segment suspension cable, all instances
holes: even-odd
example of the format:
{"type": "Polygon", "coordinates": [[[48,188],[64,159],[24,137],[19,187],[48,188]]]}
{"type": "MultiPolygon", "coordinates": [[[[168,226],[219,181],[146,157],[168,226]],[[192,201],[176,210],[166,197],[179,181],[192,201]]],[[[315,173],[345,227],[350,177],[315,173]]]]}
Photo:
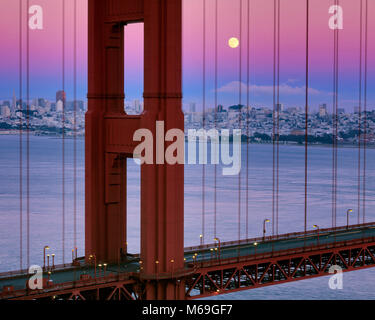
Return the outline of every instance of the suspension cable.
{"type": "Polygon", "coordinates": [[[272,235],[274,235],[274,231],[275,227],[274,228],[275,214],[275,159],[275,145],[276,139],[275,141],[276,129],[276,122],[275,118],[276,112],[276,92],[275,94],[276,88],[276,24],[277,26],[276,19],[276,0],[274,0],[274,12],[273,39],[273,113],[272,117],[273,123],[272,133],[273,155],[272,181],[272,235]]]}
{"type": "Polygon", "coordinates": [[[273,46],[273,131],[272,135],[273,149],[273,171],[272,185],[273,183],[272,192],[272,235],[278,234],[278,224],[279,202],[279,139],[280,117],[281,106],[279,97],[280,75],[280,4],[280,0],[274,0],[274,27],[273,31],[274,35],[273,46]]]}
{"type": "Polygon", "coordinates": [[[359,34],[360,32],[359,43],[359,95],[358,118],[358,154],[357,177],[357,223],[360,224],[361,194],[361,129],[362,99],[362,55],[363,57],[362,50],[362,46],[363,48],[362,42],[363,36],[362,32],[363,26],[363,2],[364,1],[360,0],[360,18],[359,16],[360,23],[360,27],[359,34]]]}
{"type": "Polygon", "coordinates": [[[276,219],[275,223],[276,227],[276,235],[278,234],[278,230],[279,208],[279,140],[280,120],[280,116],[281,108],[279,96],[280,90],[280,0],[278,0],[277,7],[278,7],[277,12],[277,26],[278,24],[277,31],[277,115],[276,146],[276,201],[276,219]]]}
{"type": "MultiPolygon", "coordinates": [[[[239,48],[239,128],[241,129],[242,108],[241,103],[242,105],[242,0],[238,0],[240,1],[239,12],[239,42],[240,44],[238,48],[239,48]]],[[[239,246],[240,246],[241,233],[241,175],[239,171],[238,176],[238,242],[239,246]]],[[[240,142],[241,144],[242,142],[242,135],[241,133],[240,142]]],[[[238,256],[240,252],[238,246],[238,256]]]]}
{"type": "Polygon", "coordinates": [[[363,160],[363,190],[362,188],[363,194],[363,224],[366,220],[366,180],[367,150],[367,94],[367,78],[368,56],[368,0],[366,0],[365,17],[365,53],[364,86],[364,137],[363,160]]]}
{"type": "MultiPolygon", "coordinates": [[[[338,30],[336,27],[334,30],[334,54],[333,58],[334,62],[333,71],[333,98],[332,119],[333,123],[332,134],[332,193],[332,227],[336,227],[337,205],[337,137],[338,131],[337,126],[338,118],[337,120],[338,106],[338,30]]],[[[338,0],[335,0],[335,5],[338,6],[338,0]]]]}
{"type": "MultiPolygon", "coordinates": [[[[22,270],[23,264],[23,140],[23,103],[23,74],[22,51],[22,0],[19,0],[19,95],[20,99],[19,100],[21,112],[19,112],[20,116],[19,123],[19,227],[20,231],[19,235],[20,247],[20,270],[22,270]]],[[[17,100],[14,107],[17,109],[17,100]]]]}
{"type": "Polygon", "coordinates": [[[249,97],[250,75],[250,66],[249,68],[250,56],[249,52],[250,50],[250,0],[248,0],[247,3],[247,37],[248,35],[247,42],[247,93],[246,100],[247,98],[246,107],[247,107],[246,114],[246,129],[247,145],[246,152],[247,150],[246,159],[246,239],[250,238],[249,237],[248,231],[248,226],[249,222],[248,219],[249,209],[248,207],[249,203],[248,199],[249,195],[249,120],[250,122],[249,115],[249,97]]]}
{"type": "Polygon", "coordinates": [[[306,77],[305,106],[305,186],[304,199],[305,197],[304,204],[304,230],[306,234],[307,228],[307,196],[308,188],[307,190],[308,184],[308,171],[307,173],[308,167],[308,110],[309,112],[308,105],[308,101],[309,79],[309,0],[307,0],[306,5],[306,77]]]}
{"type": "MultiPolygon", "coordinates": [[[[214,105],[214,127],[216,131],[217,126],[218,98],[217,100],[218,80],[218,0],[216,0],[215,3],[215,82],[214,105]]],[[[214,168],[214,237],[216,240],[217,234],[217,165],[215,165],[214,168]]],[[[219,141],[216,142],[215,152],[217,152],[216,149],[218,146],[217,144],[219,141]]]]}
{"type": "MultiPolygon", "coordinates": [[[[206,15],[206,2],[207,1],[203,0],[203,58],[203,93],[202,91],[203,99],[203,106],[202,119],[203,129],[205,129],[205,117],[206,97],[206,66],[205,62],[206,56],[206,23],[205,19],[206,15]]],[[[203,162],[202,169],[202,226],[201,241],[202,245],[204,243],[205,227],[205,172],[205,165],[203,162]]],[[[206,156],[206,152],[204,147],[203,149],[203,157],[205,160],[206,156]]]]}
{"type": "Polygon", "coordinates": [[[77,129],[76,125],[77,119],[77,0],[74,0],[74,124],[73,128],[74,136],[73,158],[74,164],[74,180],[73,184],[74,192],[74,209],[73,207],[74,215],[74,249],[78,248],[77,247],[77,129]]]}
{"type": "MultiPolygon", "coordinates": [[[[27,204],[26,202],[27,218],[27,269],[30,265],[30,139],[29,133],[30,125],[30,66],[29,37],[29,33],[28,20],[26,23],[27,34],[26,32],[27,37],[26,42],[27,49],[26,66],[27,79],[26,84],[26,94],[27,98],[26,111],[26,131],[27,135],[26,148],[26,160],[27,166],[26,171],[27,173],[26,182],[27,204]]],[[[27,0],[26,17],[26,21],[28,17],[29,0],[27,0]]]]}
{"type": "Polygon", "coordinates": [[[65,102],[66,98],[65,93],[65,0],[62,0],[62,92],[63,90],[62,97],[63,101],[62,102],[62,259],[64,265],[65,263],[65,102]]]}

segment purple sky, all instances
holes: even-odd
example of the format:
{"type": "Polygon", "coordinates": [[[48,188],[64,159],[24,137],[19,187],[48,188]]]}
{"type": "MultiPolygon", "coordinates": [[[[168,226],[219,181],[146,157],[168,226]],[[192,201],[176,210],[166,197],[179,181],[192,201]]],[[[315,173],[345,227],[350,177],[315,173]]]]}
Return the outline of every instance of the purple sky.
{"type": "MultiPolygon", "coordinates": [[[[246,103],[248,17],[250,21],[249,28],[250,50],[249,55],[250,105],[272,105],[273,62],[273,0],[242,0],[242,35],[240,35],[240,0],[218,0],[218,102],[226,105],[239,103],[239,81],[242,81],[242,103],[246,103]],[[240,47],[232,49],[227,44],[230,37],[240,38],[240,47]],[[242,79],[239,78],[239,50],[242,50],[242,79]],[[247,15],[250,2],[250,16],[247,15]]],[[[62,89],[62,0],[32,0],[29,5],[42,5],[44,16],[44,30],[30,30],[30,96],[54,99],[56,90],[62,89]]],[[[282,0],[280,30],[280,101],[287,106],[304,106],[305,66],[305,0],[282,0]]],[[[319,103],[332,104],[333,32],[328,26],[328,8],[333,4],[333,0],[311,0],[310,22],[310,105],[316,109],[319,103]]],[[[184,103],[196,102],[199,107],[202,103],[203,71],[203,0],[183,0],[183,83],[184,103]]],[[[351,110],[358,102],[359,64],[359,0],[340,0],[344,14],[344,29],[340,30],[339,59],[340,72],[339,76],[340,106],[351,110]]],[[[14,90],[19,96],[19,0],[3,0],[0,21],[1,58],[0,63],[0,99],[10,99],[14,90]]],[[[143,44],[143,26],[139,24],[126,26],[126,44],[125,60],[126,64],[125,77],[126,83],[125,87],[127,99],[140,98],[142,94],[143,44]]],[[[206,0],[206,95],[207,107],[212,107],[215,89],[214,77],[215,73],[215,0],[206,0]]],[[[77,31],[78,95],[84,99],[87,89],[87,0],[77,0],[78,15],[77,31]]],[[[73,84],[73,0],[65,0],[66,29],[65,34],[65,86],[68,97],[72,98],[73,84]]],[[[375,56],[375,21],[369,15],[368,34],[368,105],[371,110],[374,106],[375,60],[371,57],[375,56]]],[[[24,65],[23,82],[25,88],[26,36],[26,1],[22,1],[23,5],[23,61],[24,65]]],[[[375,1],[369,1],[369,12],[375,12],[375,1]]]]}

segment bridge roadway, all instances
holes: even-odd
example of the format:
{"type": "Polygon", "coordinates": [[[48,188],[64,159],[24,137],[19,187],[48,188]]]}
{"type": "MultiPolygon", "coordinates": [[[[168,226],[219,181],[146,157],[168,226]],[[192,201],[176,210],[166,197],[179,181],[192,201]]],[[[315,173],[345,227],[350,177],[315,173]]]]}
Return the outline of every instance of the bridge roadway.
{"type": "MultiPolygon", "coordinates": [[[[311,230],[304,233],[303,232],[283,235],[276,237],[257,238],[245,240],[219,243],[219,239],[212,244],[194,247],[185,248],[185,264],[187,269],[193,267],[196,263],[203,262],[210,262],[219,263],[223,260],[240,256],[249,256],[249,259],[256,259],[259,254],[282,251],[282,250],[295,249],[314,246],[359,239],[375,237],[375,222],[361,225],[351,226],[349,228],[343,227],[332,229],[311,230]]],[[[63,266],[60,265],[51,270],[49,277],[53,284],[58,284],[76,281],[87,275],[93,278],[99,278],[104,276],[115,275],[130,273],[139,273],[141,264],[137,255],[129,258],[126,263],[108,265],[104,273],[104,267],[96,267],[96,276],[94,266],[85,264],[83,258],[78,260],[81,266],[72,266],[71,264],[63,266]]],[[[17,271],[0,274],[0,295],[3,288],[7,286],[12,286],[14,290],[21,290],[25,289],[27,280],[31,276],[24,272],[17,271]]],[[[48,278],[47,272],[44,272],[44,278],[48,278]]]]}

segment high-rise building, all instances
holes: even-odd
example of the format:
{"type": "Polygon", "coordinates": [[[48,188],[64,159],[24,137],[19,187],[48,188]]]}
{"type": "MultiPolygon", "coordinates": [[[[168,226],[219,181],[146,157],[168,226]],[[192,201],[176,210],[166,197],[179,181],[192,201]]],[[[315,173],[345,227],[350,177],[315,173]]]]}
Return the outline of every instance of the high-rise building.
{"type": "Polygon", "coordinates": [[[324,117],[327,116],[328,112],[327,111],[327,105],[325,104],[323,104],[319,106],[319,115],[320,117],[324,117]]]}
{"type": "Polygon", "coordinates": [[[192,102],[192,104],[191,102],[189,106],[189,110],[191,113],[195,113],[196,111],[196,103],[192,102]]]}
{"type": "Polygon", "coordinates": [[[37,107],[39,106],[39,102],[37,98],[35,98],[34,100],[33,98],[32,105],[32,106],[37,107]]]}
{"type": "Polygon", "coordinates": [[[360,106],[355,106],[354,109],[354,113],[359,113],[360,108],[358,107],[360,106]]]}
{"type": "Polygon", "coordinates": [[[138,99],[134,99],[136,100],[133,100],[133,105],[134,111],[138,114],[140,114],[142,110],[141,111],[142,107],[140,101],[138,99]]]}
{"type": "Polygon", "coordinates": [[[56,94],[56,104],[59,100],[62,101],[65,105],[66,101],[66,95],[65,91],[59,90],[61,91],[57,91],[56,94]]]}
{"type": "Polygon", "coordinates": [[[16,111],[17,107],[17,101],[16,96],[14,91],[13,90],[13,94],[12,103],[11,112],[14,113],[16,111]]]}
{"type": "Polygon", "coordinates": [[[4,106],[1,106],[0,110],[2,118],[3,117],[10,117],[11,113],[10,114],[10,109],[7,105],[2,105],[4,106]]]}
{"type": "Polygon", "coordinates": [[[63,104],[62,100],[58,100],[56,103],[56,112],[62,112],[64,108],[64,104],[63,104]]]}
{"type": "Polygon", "coordinates": [[[50,101],[46,101],[45,104],[45,112],[49,113],[51,110],[51,106],[52,108],[51,103],[50,101]]]}
{"type": "Polygon", "coordinates": [[[43,98],[39,98],[38,101],[38,106],[44,108],[46,107],[46,100],[43,98]]]}

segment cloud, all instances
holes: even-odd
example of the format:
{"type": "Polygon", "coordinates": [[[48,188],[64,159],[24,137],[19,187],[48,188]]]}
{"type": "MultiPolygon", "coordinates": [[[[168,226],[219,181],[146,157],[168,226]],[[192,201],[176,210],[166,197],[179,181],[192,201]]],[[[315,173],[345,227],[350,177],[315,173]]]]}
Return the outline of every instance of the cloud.
{"type": "MultiPolygon", "coordinates": [[[[306,86],[292,86],[286,83],[282,83],[284,84],[280,84],[279,89],[280,94],[291,95],[304,95],[306,86]]],[[[273,86],[269,85],[261,85],[251,84],[249,87],[250,92],[261,95],[267,94],[268,95],[273,94],[273,86]]],[[[217,89],[217,92],[226,93],[236,93],[239,91],[240,81],[233,81],[228,83],[217,89]]],[[[309,88],[309,94],[317,95],[325,93],[313,88],[309,88]]],[[[241,88],[242,92],[246,92],[247,86],[245,83],[241,82],[241,88]]]]}

